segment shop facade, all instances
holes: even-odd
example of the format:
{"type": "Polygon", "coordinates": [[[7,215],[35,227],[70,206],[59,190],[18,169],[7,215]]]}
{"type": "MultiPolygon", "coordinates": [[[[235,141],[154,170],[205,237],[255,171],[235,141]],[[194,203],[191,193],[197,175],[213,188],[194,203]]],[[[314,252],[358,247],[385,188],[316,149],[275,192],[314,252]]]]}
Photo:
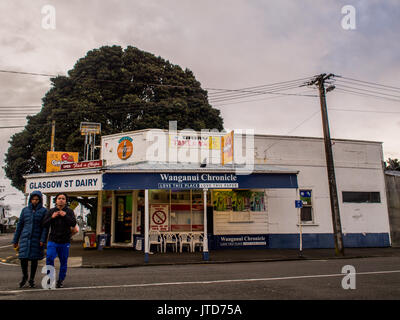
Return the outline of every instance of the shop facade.
{"type": "MultiPolygon", "coordinates": [[[[333,248],[332,221],[323,140],[319,138],[289,137],[264,135],[234,135],[235,156],[233,162],[221,165],[221,143],[222,133],[201,133],[190,131],[175,132],[150,129],[102,137],[101,153],[102,167],[40,174],[26,176],[26,193],[37,189],[49,196],[61,191],[76,195],[97,196],[97,234],[108,234],[111,246],[133,246],[137,237],[145,237],[144,251],[148,253],[148,232],[153,229],[162,232],[203,232],[209,249],[240,248],[299,248],[299,228],[301,223],[303,248],[333,248]],[[304,206],[300,209],[295,207],[295,201],[301,199],[304,206]]],[[[345,247],[390,247],[390,233],[383,167],[382,144],[377,142],[345,140],[333,140],[333,149],[343,235],[345,247]]]]}

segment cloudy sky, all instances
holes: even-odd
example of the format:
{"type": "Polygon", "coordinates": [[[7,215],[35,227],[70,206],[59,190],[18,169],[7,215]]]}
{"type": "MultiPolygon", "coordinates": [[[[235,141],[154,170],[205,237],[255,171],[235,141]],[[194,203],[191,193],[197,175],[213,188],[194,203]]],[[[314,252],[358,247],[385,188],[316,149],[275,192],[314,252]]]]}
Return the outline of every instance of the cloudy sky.
{"type": "MultiPolygon", "coordinates": [[[[1,0],[0,5],[0,70],[8,70],[52,74],[66,74],[87,51],[105,45],[134,46],[162,57],[182,67],[191,69],[204,88],[238,89],[309,77],[322,73],[332,73],[345,77],[400,88],[400,44],[398,37],[400,26],[400,4],[397,0],[327,1],[287,0],[283,1],[239,0],[161,0],[57,1],[1,0]],[[341,11],[344,5],[352,5],[356,11],[355,30],[343,29],[342,20],[346,15],[341,11]],[[45,5],[52,5],[55,10],[55,29],[45,29],[42,22],[49,22],[42,10],[45,5]]],[[[400,102],[376,97],[377,92],[388,87],[364,86],[361,95],[337,89],[327,94],[331,134],[333,138],[382,141],[385,157],[400,158],[400,141],[398,134],[400,123],[400,102]]],[[[257,133],[322,137],[322,129],[318,97],[264,94],[257,96],[211,104],[221,110],[225,129],[253,128],[257,133]]],[[[41,106],[41,99],[51,86],[47,77],[0,73],[0,106],[41,106]]],[[[0,116],[0,140],[1,166],[8,146],[8,138],[23,128],[7,128],[26,124],[24,119],[6,119],[0,116]]],[[[301,87],[282,92],[310,95],[318,94],[314,88],[301,87]]],[[[7,186],[7,193],[16,192],[0,170],[0,183],[7,186]]],[[[7,198],[7,202],[22,203],[22,193],[7,198]]],[[[399,90],[385,91],[385,98],[400,95],[399,90]]],[[[347,82],[348,87],[358,83],[347,82]]]]}

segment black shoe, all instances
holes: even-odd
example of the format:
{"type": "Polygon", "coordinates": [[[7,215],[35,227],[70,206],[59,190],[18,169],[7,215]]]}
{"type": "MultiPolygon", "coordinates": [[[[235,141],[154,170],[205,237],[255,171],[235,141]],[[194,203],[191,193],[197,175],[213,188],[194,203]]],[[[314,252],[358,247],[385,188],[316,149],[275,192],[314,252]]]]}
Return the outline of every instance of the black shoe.
{"type": "Polygon", "coordinates": [[[63,288],[64,286],[63,285],[63,281],[59,280],[58,279],[56,286],[56,288],[63,288]]]}
{"type": "Polygon", "coordinates": [[[27,278],[24,277],[19,284],[19,288],[23,288],[27,281],[27,278]]]}
{"type": "Polygon", "coordinates": [[[29,280],[29,287],[31,288],[35,288],[35,284],[34,280],[29,280]]]}

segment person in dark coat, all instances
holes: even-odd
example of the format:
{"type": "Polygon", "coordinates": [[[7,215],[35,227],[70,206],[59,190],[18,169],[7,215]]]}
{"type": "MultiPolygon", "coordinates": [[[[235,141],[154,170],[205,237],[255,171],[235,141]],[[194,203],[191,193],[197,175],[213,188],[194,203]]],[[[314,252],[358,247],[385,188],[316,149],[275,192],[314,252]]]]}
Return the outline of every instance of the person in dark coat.
{"type": "Polygon", "coordinates": [[[60,263],[59,275],[56,286],[58,288],[63,288],[63,282],[66,276],[71,237],[72,235],[71,228],[76,227],[76,220],[75,215],[72,209],[68,208],[67,203],[67,196],[65,193],[56,194],[56,207],[50,210],[43,219],[43,226],[50,229],[49,240],[47,246],[47,250],[46,265],[50,265],[54,267],[54,259],[58,256],[60,263]]]}
{"type": "Polygon", "coordinates": [[[19,259],[20,259],[23,276],[22,280],[19,284],[21,289],[26,283],[28,279],[28,261],[31,261],[31,270],[29,284],[31,288],[35,287],[34,280],[37,268],[38,260],[44,259],[44,244],[46,243],[47,233],[47,229],[41,225],[47,212],[47,209],[43,207],[43,201],[41,191],[33,191],[30,196],[29,201],[29,205],[22,210],[21,213],[12,242],[15,248],[19,248],[19,259]]]}

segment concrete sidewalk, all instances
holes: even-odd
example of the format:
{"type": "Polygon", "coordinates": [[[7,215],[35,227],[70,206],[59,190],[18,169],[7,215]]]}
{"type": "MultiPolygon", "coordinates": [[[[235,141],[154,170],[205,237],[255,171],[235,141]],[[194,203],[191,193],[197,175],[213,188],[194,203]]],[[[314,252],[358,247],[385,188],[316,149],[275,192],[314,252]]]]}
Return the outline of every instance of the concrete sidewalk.
{"type": "Polygon", "coordinates": [[[81,267],[92,268],[103,268],[162,265],[195,264],[227,263],[244,262],[271,261],[302,260],[312,259],[310,260],[320,259],[324,260],[328,259],[377,257],[400,256],[400,248],[345,248],[345,257],[336,257],[334,249],[305,249],[299,256],[299,250],[293,249],[253,249],[241,250],[237,249],[217,250],[210,251],[208,261],[204,261],[201,252],[189,253],[190,252],[176,253],[171,252],[163,253],[154,253],[149,255],[149,263],[144,263],[144,253],[130,248],[104,248],[103,250],[91,249],[83,249],[82,242],[74,241],[71,246],[70,257],[82,257],[82,263],[81,267]]]}
{"type": "MultiPolygon", "coordinates": [[[[71,244],[70,255],[68,262],[68,267],[99,268],[111,268],[161,265],[196,264],[228,263],[249,262],[283,261],[298,260],[316,260],[360,258],[373,257],[390,257],[395,256],[400,257],[400,248],[345,248],[345,257],[336,257],[334,249],[304,249],[300,257],[298,249],[253,249],[241,250],[237,249],[215,250],[210,251],[208,261],[204,261],[201,252],[189,253],[190,252],[176,253],[171,252],[163,253],[154,253],[149,255],[149,263],[144,263],[144,253],[131,248],[104,248],[103,250],[91,249],[84,249],[82,240],[73,240],[71,244]]],[[[19,264],[18,258],[11,246],[1,251],[3,257],[8,257],[2,260],[3,263],[19,264]]],[[[44,265],[46,260],[44,259],[39,262],[40,266],[44,265]]],[[[57,258],[55,262],[56,267],[60,266],[57,258]]]]}

